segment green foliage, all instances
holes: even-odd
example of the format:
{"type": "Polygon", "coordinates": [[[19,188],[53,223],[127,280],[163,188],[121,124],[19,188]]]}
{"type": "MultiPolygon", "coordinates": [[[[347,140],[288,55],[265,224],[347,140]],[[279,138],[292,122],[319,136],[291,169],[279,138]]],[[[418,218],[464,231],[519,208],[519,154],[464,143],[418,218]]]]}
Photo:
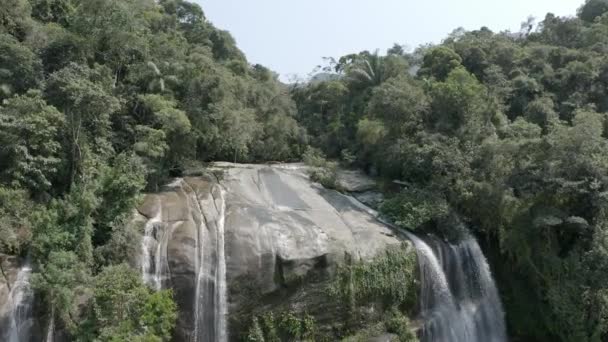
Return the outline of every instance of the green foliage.
{"type": "Polygon", "coordinates": [[[477,123],[484,124],[489,120],[483,117],[486,104],[484,100],[485,88],[465,68],[459,67],[450,72],[444,82],[433,83],[430,93],[432,99],[431,101],[432,113],[429,119],[436,130],[449,134],[454,134],[457,130],[465,128],[468,125],[477,123]]]}
{"type": "MultiPolygon", "coordinates": [[[[186,165],[215,160],[249,162],[303,158],[311,167],[311,177],[329,187],[336,187],[336,159],[412,186],[385,202],[383,210],[398,223],[411,229],[429,222],[448,227],[460,226],[438,222],[467,222],[485,245],[504,298],[512,339],[547,341],[598,341],[608,339],[607,302],[607,176],[608,8],[606,0],[587,0],[575,17],[546,16],[536,28],[529,24],[520,34],[494,33],[485,27],[474,31],[455,30],[440,46],[422,47],[409,54],[397,45],[385,56],[367,51],[342,57],[323,70],[331,76],[287,89],[268,68],[249,65],[230,34],[211,25],[198,5],[180,0],[6,0],[0,8],[0,217],[0,251],[22,255],[29,248],[35,267],[35,285],[41,295],[41,308],[82,339],[152,341],[167,340],[172,322],[170,294],[152,294],[122,268],[103,268],[129,261],[138,242],[136,230],[127,220],[144,187],[154,190],[168,177],[180,175],[186,165]],[[115,321],[122,304],[102,292],[110,280],[123,285],[116,294],[141,314],[115,321]]],[[[397,256],[363,266],[351,264],[340,280],[355,278],[349,301],[406,299],[405,280],[391,271],[409,264],[397,256]]],[[[270,317],[261,317],[251,337],[278,341],[281,328],[300,335],[312,329],[302,317],[280,324],[270,317]]],[[[386,322],[397,333],[403,318],[396,314],[386,322]]],[[[439,229],[447,237],[458,228],[439,229]]]]}
{"type": "Polygon", "coordinates": [[[8,188],[0,187],[0,216],[3,218],[0,222],[0,253],[18,255],[22,253],[27,245],[31,238],[31,228],[29,220],[29,215],[33,205],[28,196],[27,191],[10,189],[8,188]]]}
{"type": "Polygon", "coordinates": [[[50,308],[50,312],[55,316],[57,321],[60,322],[71,331],[75,331],[79,323],[76,319],[79,315],[79,309],[80,301],[89,295],[90,274],[87,266],[76,253],[65,251],[51,251],[44,263],[39,263],[39,271],[33,276],[32,283],[35,289],[44,295],[46,303],[50,308]]]}
{"type": "Polygon", "coordinates": [[[42,22],[54,22],[63,25],[67,25],[70,15],[74,14],[75,4],[70,0],[31,0],[32,8],[32,17],[42,22]]]}
{"type": "Polygon", "coordinates": [[[95,290],[90,301],[91,310],[80,328],[80,334],[88,341],[87,335],[92,340],[108,341],[125,340],[148,340],[169,341],[177,318],[177,309],[170,290],[154,292],[144,285],[138,273],[125,265],[105,267],[95,280],[95,290]]]}
{"type": "Polygon", "coordinates": [[[383,122],[387,123],[387,127],[394,136],[398,135],[409,134],[420,128],[428,113],[429,107],[429,102],[425,93],[414,80],[404,76],[400,76],[389,80],[373,90],[373,93],[368,105],[367,112],[373,117],[379,119],[383,122]]]}
{"type": "Polygon", "coordinates": [[[56,318],[57,325],[67,327],[68,338],[77,340],[146,341],[169,340],[175,320],[175,308],[170,294],[166,292],[151,293],[132,272],[119,264],[133,261],[140,247],[140,227],[130,221],[144,189],[155,190],[170,177],[179,176],[187,165],[214,160],[246,161],[291,160],[300,156],[308,137],[295,119],[296,107],[286,88],[271,71],[259,65],[250,66],[231,35],[214,27],[198,5],[181,0],[9,0],[0,7],[0,214],[4,219],[0,226],[0,253],[25,254],[28,249],[32,258],[36,288],[40,296],[39,314],[56,318]]]}
{"type": "MultiPolygon", "coordinates": [[[[4,34],[0,31],[0,100],[6,99],[14,94],[21,94],[31,88],[37,88],[42,80],[42,66],[39,58],[30,48],[22,44],[14,37],[8,34],[4,34]]],[[[0,13],[0,22],[2,21],[0,13]]]]}
{"type": "Polygon", "coordinates": [[[251,326],[249,329],[249,331],[245,340],[248,342],[265,342],[265,338],[257,317],[254,317],[252,321],[251,326]]]}
{"type": "Polygon", "coordinates": [[[337,182],[337,173],[338,163],[327,160],[323,152],[318,149],[312,147],[308,147],[302,156],[304,163],[309,167],[308,172],[311,180],[319,183],[325,187],[331,189],[339,189],[339,185],[337,182]]]}
{"type": "Polygon", "coordinates": [[[342,68],[344,68],[348,78],[353,82],[363,87],[370,86],[375,86],[379,85],[392,77],[397,76],[407,70],[407,63],[400,57],[393,55],[386,57],[380,57],[378,50],[373,53],[364,52],[359,55],[350,56],[341,60],[342,68]]]}
{"type": "Polygon", "coordinates": [[[32,28],[33,24],[30,17],[31,11],[31,7],[29,1],[25,0],[8,0],[3,3],[3,5],[0,9],[0,34],[7,33],[21,39],[25,38],[32,28]]]}
{"type": "Polygon", "coordinates": [[[388,332],[396,334],[399,342],[414,342],[418,340],[414,332],[413,332],[411,324],[407,316],[400,312],[397,308],[394,307],[389,311],[388,316],[385,320],[385,325],[388,332]]]}
{"type": "Polygon", "coordinates": [[[254,316],[245,340],[249,342],[265,342],[298,341],[315,341],[316,330],[315,327],[315,321],[313,317],[307,314],[301,315],[297,315],[290,311],[278,313],[267,312],[259,316],[254,316]]]}
{"type": "Polygon", "coordinates": [[[51,189],[53,179],[56,175],[61,162],[59,155],[60,148],[59,135],[63,127],[63,116],[53,106],[48,106],[42,98],[40,92],[30,91],[27,95],[19,96],[6,100],[0,110],[0,143],[3,147],[0,151],[0,176],[5,183],[18,187],[24,187],[34,191],[47,191],[51,189]]]}
{"type": "Polygon", "coordinates": [[[439,81],[443,81],[452,71],[460,66],[462,61],[461,56],[448,47],[440,46],[431,49],[424,54],[423,61],[419,74],[426,77],[433,77],[439,81]]]}
{"type": "Polygon", "coordinates": [[[578,14],[579,18],[588,22],[593,22],[597,18],[608,11],[608,1],[604,0],[586,0],[584,5],[579,9],[578,14]]]}
{"type": "Polygon", "coordinates": [[[449,206],[446,200],[439,194],[427,189],[421,189],[414,188],[404,190],[395,196],[384,201],[380,208],[381,212],[397,225],[407,229],[414,230],[428,223],[436,222],[449,214],[449,206]]]}
{"type": "Polygon", "coordinates": [[[379,143],[386,135],[386,129],[381,121],[377,120],[369,119],[365,118],[358,122],[357,129],[357,136],[358,140],[365,146],[373,146],[379,143]]]}
{"type": "Polygon", "coordinates": [[[378,255],[370,262],[359,261],[350,263],[338,270],[336,277],[329,289],[330,295],[346,303],[353,301],[353,305],[363,305],[376,302],[380,302],[388,307],[393,306],[410,309],[415,305],[417,287],[414,274],[416,267],[416,259],[415,252],[406,244],[390,248],[383,254],[378,255]]]}
{"type": "Polygon", "coordinates": [[[608,325],[604,317],[606,284],[600,274],[608,273],[604,249],[606,231],[608,148],[606,114],[608,23],[605,0],[589,0],[579,9],[578,17],[559,17],[549,13],[536,27],[529,21],[519,35],[495,33],[484,27],[474,31],[456,30],[438,46],[423,46],[409,54],[395,47],[386,57],[364,53],[343,56],[335,66],[336,77],[293,88],[292,93],[298,105],[298,119],[311,135],[318,138],[310,142],[331,157],[337,157],[343,149],[353,152],[355,165],[385,178],[387,184],[396,179],[408,187],[387,200],[382,207],[384,213],[399,224],[410,229],[425,227],[445,238],[457,237],[465,222],[484,245],[503,297],[512,339],[547,341],[599,341],[608,338],[608,325]],[[375,79],[366,76],[373,67],[387,64],[391,55],[403,58],[418,74],[413,78],[404,74],[375,79]]]}

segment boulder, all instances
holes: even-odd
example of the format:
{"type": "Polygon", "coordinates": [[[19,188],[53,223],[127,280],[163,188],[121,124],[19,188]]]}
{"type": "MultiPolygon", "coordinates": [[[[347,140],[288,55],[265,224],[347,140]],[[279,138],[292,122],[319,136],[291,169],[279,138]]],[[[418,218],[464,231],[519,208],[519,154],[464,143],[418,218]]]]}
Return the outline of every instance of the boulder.
{"type": "MultiPolygon", "coordinates": [[[[324,282],[334,273],[336,268],[348,255],[356,259],[369,259],[392,245],[401,243],[401,239],[388,227],[377,220],[374,211],[364,206],[353,198],[310,182],[301,165],[256,165],[217,163],[207,173],[176,180],[164,188],[161,193],[148,195],[138,211],[150,221],[156,220],[159,228],[154,238],[156,249],[149,252],[160,268],[162,286],[173,289],[179,308],[179,316],[176,341],[190,340],[196,333],[201,341],[217,339],[223,326],[217,308],[222,300],[223,287],[226,286],[228,321],[231,341],[249,324],[251,312],[266,308],[288,307],[300,311],[329,313],[332,309],[325,306],[323,300],[324,282]],[[202,337],[197,320],[205,320],[204,328],[211,330],[202,337]],[[225,271],[225,284],[220,280],[225,271]]],[[[367,189],[370,183],[351,181],[351,189],[367,189]]]]}

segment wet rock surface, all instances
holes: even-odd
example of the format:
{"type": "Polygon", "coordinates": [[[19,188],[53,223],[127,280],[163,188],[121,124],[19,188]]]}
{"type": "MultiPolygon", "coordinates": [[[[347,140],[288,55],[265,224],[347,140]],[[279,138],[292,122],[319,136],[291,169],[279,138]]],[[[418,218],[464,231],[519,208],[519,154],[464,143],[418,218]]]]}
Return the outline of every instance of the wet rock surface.
{"type": "Polygon", "coordinates": [[[9,297],[11,289],[17,279],[17,275],[23,262],[17,257],[0,254],[0,303],[5,304],[0,306],[0,326],[4,326],[3,322],[7,320],[10,312],[10,308],[9,306],[10,302],[9,297]]]}
{"type": "MultiPolygon", "coordinates": [[[[222,311],[209,312],[208,306],[217,307],[221,302],[220,256],[225,264],[225,285],[230,341],[250,322],[244,320],[252,309],[286,307],[300,311],[317,312],[331,319],[332,311],[323,300],[323,282],[329,278],[347,254],[356,259],[368,259],[401,240],[388,227],[376,220],[374,213],[353,198],[310,182],[302,166],[296,164],[256,165],[215,163],[209,171],[201,176],[180,178],[164,188],[161,193],[148,195],[138,212],[149,221],[159,217],[150,252],[155,261],[150,271],[163,288],[172,288],[180,311],[176,340],[185,341],[199,335],[199,341],[217,340],[223,325],[218,319],[222,311]],[[223,237],[223,256],[216,252],[223,237]],[[211,335],[201,335],[200,329],[214,330],[211,335]],[[218,209],[221,190],[224,210],[218,209]],[[218,217],[223,213],[223,221],[218,217]],[[217,234],[221,229],[223,236],[217,234]]],[[[360,184],[352,188],[368,189],[369,184],[360,184]]]]}

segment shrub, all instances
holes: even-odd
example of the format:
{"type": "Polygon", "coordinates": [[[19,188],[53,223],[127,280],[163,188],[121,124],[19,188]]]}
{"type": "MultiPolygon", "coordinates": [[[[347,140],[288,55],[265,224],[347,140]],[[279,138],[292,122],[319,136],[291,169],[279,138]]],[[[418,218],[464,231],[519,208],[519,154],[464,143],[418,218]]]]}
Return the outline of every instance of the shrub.
{"type": "Polygon", "coordinates": [[[449,207],[447,202],[441,195],[426,189],[411,188],[403,191],[397,195],[385,201],[381,206],[380,211],[384,214],[396,224],[401,227],[414,230],[424,224],[447,216],[449,212],[449,207]]]}

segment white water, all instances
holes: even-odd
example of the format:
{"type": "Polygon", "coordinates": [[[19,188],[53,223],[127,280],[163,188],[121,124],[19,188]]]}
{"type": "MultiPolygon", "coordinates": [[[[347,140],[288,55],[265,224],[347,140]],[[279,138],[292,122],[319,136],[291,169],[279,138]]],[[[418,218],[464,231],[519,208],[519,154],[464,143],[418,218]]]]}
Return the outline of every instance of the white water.
{"type": "Polygon", "coordinates": [[[46,339],[45,337],[45,342],[53,342],[54,340],[55,319],[54,314],[54,307],[51,311],[51,314],[47,330],[46,339]]]}
{"type": "Polygon", "coordinates": [[[161,244],[157,242],[156,235],[160,234],[158,226],[162,221],[162,210],[161,203],[158,203],[158,210],[153,218],[150,219],[146,224],[144,230],[144,236],[141,243],[142,254],[141,255],[141,270],[144,283],[155,289],[160,290],[162,286],[160,273],[161,269],[159,260],[160,256],[159,249],[161,248],[161,244]],[[150,254],[153,249],[155,252],[153,256],[150,254]]]}
{"type": "Polygon", "coordinates": [[[18,342],[29,341],[31,328],[33,324],[32,314],[33,294],[30,284],[31,268],[28,261],[28,263],[20,269],[15,282],[12,286],[9,296],[10,314],[10,324],[8,338],[8,342],[18,342]]]}
{"type": "Polygon", "coordinates": [[[213,198],[216,215],[205,215],[197,198],[197,206],[200,211],[202,219],[199,229],[199,240],[197,247],[199,257],[197,261],[198,265],[198,273],[197,277],[194,339],[198,342],[227,342],[227,329],[226,320],[227,314],[226,281],[225,245],[224,238],[225,214],[226,208],[224,190],[220,189],[218,198],[213,198]]]}
{"type": "Polygon", "coordinates": [[[507,341],[502,305],[487,262],[474,238],[468,237],[458,244],[454,245],[442,242],[431,238],[428,243],[410,233],[406,233],[417,250],[421,281],[420,305],[423,324],[421,331],[421,340],[429,342],[444,341],[491,342],[503,342],[507,341]]]}
{"type": "Polygon", "coordinates": [[[227,328],[226,324],[227,312],[226,277],[225,244],[224,238],[225,226],[226,205],[225,201],[224,190],[222,189],[217,231],[217,247],[218,259],[216,283],[217,293],[217,301],[215,317],[216,330],[218,333],[218,342],[225,342],[227,339],[227,328]]]}
{"type": "MultiPolygon", "coordinates": [[[[194,188],[184,180],[174,181],[170,186],[175,188],[184,187],[189,196],[190,219],[197,224],[194,264],[195,277],[193,287],[193,311],[191,311],[191,332],[187,333],[186,340],[197,342],[227,342],[227,308],[226,267],[224,244],[225,214],[226,210],[225,191],[218,185],[214,185],[210,194],[206,193],[199,197],[194,188]]],[[[171,212],[163,213],[163,210],[170,210],[170,206],[163,208],[162,193],[158,198],[158,210],[153,217],[149,219],[144,228],[144,236],[141,243],[141,258],[140,262],[142,275],[144,282],[158,291],[168,285],[163,283],[164,279],[171,279],[171,271],[169,267],[167,251],[171,234],[167,226],[171,224],[164,216],[171,217],[171,212]]],[[[182,221],[175,221],[175,225],[182,224],[182,221]]]]}

